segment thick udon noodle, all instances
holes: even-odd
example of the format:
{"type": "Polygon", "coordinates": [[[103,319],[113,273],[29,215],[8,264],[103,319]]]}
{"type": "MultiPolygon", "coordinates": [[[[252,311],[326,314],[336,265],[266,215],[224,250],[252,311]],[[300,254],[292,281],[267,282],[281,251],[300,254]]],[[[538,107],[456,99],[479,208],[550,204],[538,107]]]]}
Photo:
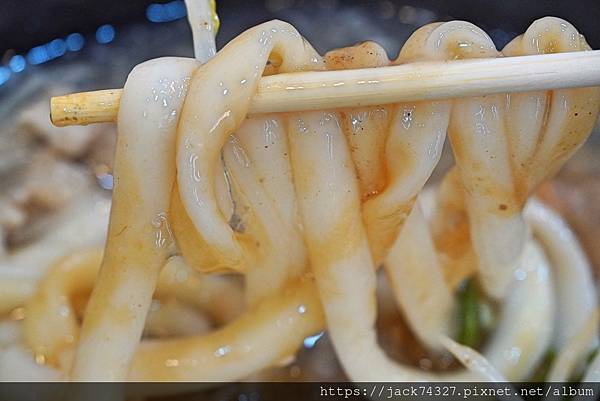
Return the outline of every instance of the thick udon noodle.
{"type": "MultiPolygon", "coordinates": [[[[39,358],[47,365],[35,372],[40,379],[235,381],[292,358],[306,337],[326,329],[347,375],[354,381],[485,380],[526,380],[550,347],[560,351],[550,377],[566,381],[580,360],[597,344],[597,298],[588,262],[573,234],[558,215],[530,197],[538,184],[557,170],[584,141],[596,120],[600,103],[600,91],[596,88],[496,95],[456,100],[405,103],[363,108],[247,117],[250,100],[266,65],[268,73],[371,67],[431,60],[510,56],[588,50],[585,40],[570,24],[554,17],[536,21],[500,53],[482,29],[463,21],[431,24],[417,30],[404,45],[397,60],[390,62],[382,48],[371,42],[330,52],[322,59],[291,25],[275,20],[244,31],[205,64],[190,59],[162,58],[139,64],[127,78],[119,112],[113,200],[105,249],[74,252],[57,261],[34,291],[32,281],[15,274],[6,280],[22,280],[30,286],[3,301],[2,310],[13,308],[27,299],[22,343],[15,358],[39,358]],[[436,375],[390,360],[376,341],[376,271],[382,264],[399,306],[416,337],[430,350],[452,352],[469,369],[436,375]],[[498,323],[480,353],[451,340],[456,334],[457,284],[470,275],[478,278],[489,297],[501,303],[498,323]],[[457,163],[436,190],[422,191],[440,157],[447,131],[457,163]],[[222,326],[206,335],[189,335],[177,319],[187,320],[189,306],[210,315],[222,326]],[[175,298],[170,315],[146,320],[153,298],[175,298]],[[140,340],[145,326],[161,326],[177,338],[140,340]],[[245,276],[244,289],[227,277],[208,275],[219,271],[245,276]],[[81,328],[76,319],[77,313],[84,314],[81,328]]],[[[594,360],[585,378],[597,378],[599,361],[594,360]]],[[[209,48],[197,52],[212,56],[209,48]]]]}

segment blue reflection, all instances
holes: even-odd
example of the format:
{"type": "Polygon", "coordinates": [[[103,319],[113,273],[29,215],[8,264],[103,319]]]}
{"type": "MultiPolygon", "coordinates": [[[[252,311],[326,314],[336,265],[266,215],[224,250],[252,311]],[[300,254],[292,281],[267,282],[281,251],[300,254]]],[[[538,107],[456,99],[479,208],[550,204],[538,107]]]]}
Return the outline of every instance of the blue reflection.
{"type": "Polygon", "coordinates": [[[42,46],[37,46],[31,49],[27,54],[27,60],[30,64],[35,65],[43,63],[50,59],[45,45],[40,45],[42,46]]]}
{"type": "Polygon", "coordinates": [[[46,44],[34,47],[27,54],[27,60],[30,64],[35,65],[43,63],[61,56],[65,54],[67,47],[66,42],[62,39],[55,39],[50,42],[46,44]]]}
{"type": "Polygon", "coordinates": [[[7,81],[8,81],[11,75],[11,71],[9,68],[5,67],[0,67],[0,85],[2,85],[7,81]]]}
{"type": "Polygon", "coordinates": [[[47,52],[50,59],[53,59],[61,56],[65,54],[67,48],[65,40],[61,39],[53,39],[47,46],[47,52]]]}
{"type": "MultiPolygon", "coordinates": [[[[16,73],[23,71],[28,63],[32,65],[38,65],[62,56],[68,51],[78,51],[82,49],[85,43],[84,37],[79,33],[72,33],[65,38],[67,39],[58,38],[53,40],[48,43],[34,47],[28,51],[25,57],[19,55],[15,56],[10,60],[9,65],[10,69],[16,73]]],[[[114,37],[114,29],[109,25],[109,31],[112,30],[112,34],[103,31],[102,35],[106,40],[110,35],[110,42],[114,37]]]]}
{"type": "Polygon", "coordinates": [[[12,72],[17,73],[22,72],[26,67],[26,59],[21,55],[14,55],[10,60],[8,65],[12,72]]]}
{"type": "Polygon", "coordinates": [[[98,176],[97,175],[98,182],[100,186],[104,189],[108,190],[112,190],[113,188],[114,180],[113,175],[109,174],[103,174],[98,176]]]}
{"type": "Polygon", "coordinates": [[[82,49],[85,43],[85,41],[84,36],[79,33],[73,33],[69,35],[68,35],[66,39],[66,45],[68,50],[73,52],[78,51],[82,49]]]}
{"type": "Polygon", "coordinates": [[[318,340],[324,335],[324,334],[323,330],[315,335],[311,336],[305,338],[303,342],[304,343],[304,347],[309,349],[314,347],[318,340]]]}
{"type": "Polygon", "coordinates": [[[96,39],[98,43],[103,44],[107,44],[113,41],[115,37],[115,30],[113,26],[109,24],[104,24],[106,25],[102,25],[97,29],[96,34],[96,39]]]}
{"type": "Polygon", "coordinates": [[[147,19],[151,21],[156,23],[167,22],[173,21],[185,17],[187,14],[187,12],[184,1],[180,0],[177,0],[162,4],[155,3],[151,4],[147,7],[146,12],[147,19]]]}

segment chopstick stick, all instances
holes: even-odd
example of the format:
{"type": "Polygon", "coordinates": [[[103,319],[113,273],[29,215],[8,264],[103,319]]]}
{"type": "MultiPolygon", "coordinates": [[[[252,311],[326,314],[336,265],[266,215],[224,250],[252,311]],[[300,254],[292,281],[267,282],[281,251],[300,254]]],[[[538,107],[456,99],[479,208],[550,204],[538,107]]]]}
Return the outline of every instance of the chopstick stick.
{"type": "MultiPolygon", "coordinates": [[[[291,73],[268,76],[261,79],[256,93],[252,99],[249,114],[343,108],[425,100],[447,99],[510,92],[524,92],[540,90],[600,86],[600,50],[530,56],[415,63],[387,67],[334,71],[291,73]]],[[[122,89],[112,89],[58,96],[51,99],[51,121],[56,126],[79,125],[116,121],[122,89]]]]}

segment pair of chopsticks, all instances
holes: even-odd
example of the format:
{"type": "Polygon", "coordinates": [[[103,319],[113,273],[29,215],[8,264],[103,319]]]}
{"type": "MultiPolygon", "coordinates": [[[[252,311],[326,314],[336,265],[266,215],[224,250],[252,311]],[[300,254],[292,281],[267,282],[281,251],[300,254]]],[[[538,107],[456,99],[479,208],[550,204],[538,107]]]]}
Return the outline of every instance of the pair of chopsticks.
{"type": "MultiPolygon", "coordinates": [[[[568,53],[488,59],[475,59],[440,62],[425,62],[386,67],[333,71],[290,73],[262,77],[258,89],[251,101],[250,114],[358,107],[404,102],[457,98],[509,92],[523,92],[554,89],[600,86],[600,50],[568,53]]],[[[65,95],[51,98],[51,121],[56,126],[79,125],[116,121],[122,89],[111,89],[65,95]]]]}

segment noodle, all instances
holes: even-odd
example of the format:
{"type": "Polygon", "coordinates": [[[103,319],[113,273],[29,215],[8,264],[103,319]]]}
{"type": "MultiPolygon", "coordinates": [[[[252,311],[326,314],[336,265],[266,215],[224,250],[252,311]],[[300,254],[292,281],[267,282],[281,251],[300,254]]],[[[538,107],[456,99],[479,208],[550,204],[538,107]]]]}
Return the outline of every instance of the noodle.
{"type": "Polygon", "coordinates": [[[195,226],[226,266],[234,267],[242,264],[243,251],[227,221],[223,218],[215,201],[214,192],[214,170],[219,160],[219,155],[229,136],[241,123],[247,112],[251,95],[255,90],[261,75],[260,67],[265,65],[271,51],[279,53],[283,61],[280,71],[301,70],[317,64],[316,53],[305,47],[305,43],[299,34],[289,25],[277,21],[248,30],[220,51],[220,55],[212,62],[195,72],[190,85],[190,93],[186,100],[179,123],[177,160],[178,172],[178,183],[183,204],[195,226]],[[209,78],[224,69],[223,63],[227,64],[229,73],[217,82],[209,78]],[[212,99],[209,105],[202,101],[207,95],[212,99]],[[245,60],[245,63],[229,63],[234,59],[245,60]],[[248,72],[242,67],[246,65],[255,67],[248,72]]]}
{"type": "Polygon", "coordinates": [[[35,293],[36,283],[45,272],[51,263],[69,253],[101,244],[105,239],[110,203],[106,198],[89,195],[85,195],[80,199],[75,200],[65,211],[55,218],[53,223],[56,227],[32,245],[9,255],[0,261],[0,312],[6,313],[23,304],[29,297],[35,293]],[[93,205],[92,210],[89,205],[93,205]]]}
{"type": "Polygon", "coordinates": [[[229,381],[238,380],[264,368],[272,366],[293,356],[301,346],[304,339],[323,329],[324,323],[318,296],[311,280],[290,286],[279,295],[268,298],[226,326],[207,335],[163,341],[143,342],[133,361],[130,379],[158,381],[166,380],[193,381],[229,381]]]}
{"type": "MultiPolygon", "coordinates": [[[[77,341],[79,334],[77,319],[78,312],[77,301],[81,297],[86,297],[93,287],[95,278],[102,259],[102,252],[98,249],[74,254],[57,263],[42,282],[37,293],[26,305],[27,314],[23,329],[25,340],[30,348],[38,355],[43,356],[46,363],[60,367],[64,371],[69,371],[72,355],[72,347],[77,341]]],[[[214,321],[223,324],[239,316],[242,309],[242,298],[235,299],[236,289],[232,284],[217,277],[201,277],[186,266],[176,257],[170,259],[162,271],[158,281],[155,297],[166,299],[172,297],[195,307],[200,310],[208,311],[214,321]],[[218,302],[214,302],[224,290],[229,294],[229,299],[218,302]],[[183,273],[186,277],[184,281],[178,279],[183,273]]],[[[171,325],[168,329],[173,330],[171,325]]]]}
{"type": "MultiPolygon", "coordinates": [[[[307,263],[300,233],[295,229],[296,225],[293,221],[284,221],[283,210],[278,210],[277,198],[268,195],[265,177],[280,167],[289,169],[289,162],[268,157],[261,157],[260,153],[255,155],[247,154],[238,138],[243,136],[244,132],[231,137],[223,152],[224,159],[232,178],[232,186],[236,195],[236,209],[247,210],[243,213],[239,212],[239,220],[238,231],[243,230],[238,236],[244,247],[245,259],[249,261],[245,274],[246,292],[248,304],[252,305],[269,295],[279,292],[289,280],[299,277],[305,270],[307,263]],[[252,167],[262,164],[266,164],[264,174],[259,179],[260,170],[252,167]],[[268,281],[263,277],[269,277],[268,281]],[[251,160],[250,155],[254,156],[251,160]]],[[[260,132],[247,132],[248,137],[256,138],[260,141],[257,147],[265,150],[264,146],[273,146],[279,142],[282,155],[287,150],[285,141],[270,139],[269,145],[260,146],[261,138],[260,132]]],[[[293,189],[289,175],[287,180],[270,183],[283,194],[290,193],[293,197],[293,189]]],[[[288,212],[288,219],[295,218],[288,212]]],[[[255,123],[265,123],[259,120],[255,123]]]]}
{"type": "Polygon", "coordinates": [[[548,375],[548,380],[555,382],[566,382],[571,377],[578,361],[585,357],[590,346],[597,338],[599,315],[598,311],[594,311],[580,332],[576,333],[561,351],[554,362],[552,367],[548,375]]]}
{"type": "MultiPolygon", "coordinates": [[[[525,215],[539,241],[543,244],[552,263],[554,280],[556,287],[556,303],[555,330],[553,342],[556,349],[561,349],[586,325],[586,320],[597,308],[597,293],[593,281],[590,265],[574,234],[558,215],[543,207],[534,198],[525,209],[525,215]]],[[[590,345],[590,350],[598,346],[598,336],[595,336],[590,345]]]]}
{"type": "Polygon", "coordinates": [[[115,180],[111,218],[105,254],[95,287],[87,307],[72,372],[72,380],[118,380],[127,377],[130,362],[142,332],[145,319],[160,270],[168,255],[172,240],[167,218],[171,189],[175,180],[174,143],[177,111],[184,99],[191,71],[197,65],[194,60],[174,59],[154,60],[136,66],[127,80],[119,114],[119,132],[115,162],[115,180]]]}
{"type": "MultiPolygon", "coordinates": [[[[45,254],[57,261],[36,287],[41,271],[29,276],[13,271],[0,280],[0,289],[15,287],[0,300],[2,312],[25,304],[25,321],[16,325],[24,334],[7,336],[2,357],[18,360],[29,374],[54,380],[225,381],[242,379],[259,371],[293,359],[306,337],[327,329],[345,373],[354,381],[527,380],[550,346],[560,351],[549,378],[567,380],[589,350],[597,345],[597,300],[589,265],[573,234],[560,218],[530,196],[542,180],[558,170],[588,136],[600,108],[599,88],[571,89],[521,94],[497,94],[483,97],[246,117],[261,75],[298,71],[337,70],[417,62],[588,50],[586,42],[568,22],[555,18],[540,19],[499,53],[483,30],[463,21],[430,24],[414,32],[393,63],[373,41],[329,52],[322,59],[291,25],[275,20],[247,30],[214,55],[214,20],[207,20],[207,1],[190,10],[190,19],[207,22],[206,28],[193,24],[197,59],[161,58],[137,65],[126,81],[119,111],[114,193],[105,251],[94,248],[98,230],[67,248],[8,258],[28,266],[45,254]],[[467,368],[451,372],[427,372],[392,360],[378,343],[375,325],[377,268],[382,264],[405,321],[425,347],[439,354],[448,350],[467,368]],[[458,331],[455,291],[461,281],[476,276],[488,298],[498,303],[498,317],[480,351],[452,341],[458,331]],[[436,191],[424,189],[441,155],[447,131],[456,162],[436,191]],[[47,365],[37,370],[29,367],[33,359],[47,365]],[[164,305],[154,312],[153,301],[164,305]]],[[[597,377],[597,358],[585,377],[597,377]]],[[[0,357],[0,375],[6,364],[0,357]]]]}
{"type": "Polygon", "coordinates": [[[441,264],[438,258],[431,234],[428,229],[428,223],[424,216],[420,206],[417,202],[406,221],[400,234],[386,259],[387,272],[399,306],[416,336],[431,349],[440,349],[439,339],[441,335],[451,335],[455,333],[456,329],[453,322],[458,307],[451,291],[444,278],[441,264]]]}
{"type": "MultiPolygon", "coordinates": [[[[490,295],[501,298],[506,291],[513,273],[511,266],[520,253],[528,232],[520,213],[528,196],[547,175],[556,171],[589,134],[596,119],[600,93],[597,88],[548,91],[543,93],[499,95],[455,101],[449,131],[449,135],[465,190],[473,247],[478,258],[482,283],[490,295]]],[[[585,50],[589,48],[576,30],[566,21],[555,18],[543,18],[533,23],[526,33],[507,45],[504,54],[509,56],[585,50]]]]}

